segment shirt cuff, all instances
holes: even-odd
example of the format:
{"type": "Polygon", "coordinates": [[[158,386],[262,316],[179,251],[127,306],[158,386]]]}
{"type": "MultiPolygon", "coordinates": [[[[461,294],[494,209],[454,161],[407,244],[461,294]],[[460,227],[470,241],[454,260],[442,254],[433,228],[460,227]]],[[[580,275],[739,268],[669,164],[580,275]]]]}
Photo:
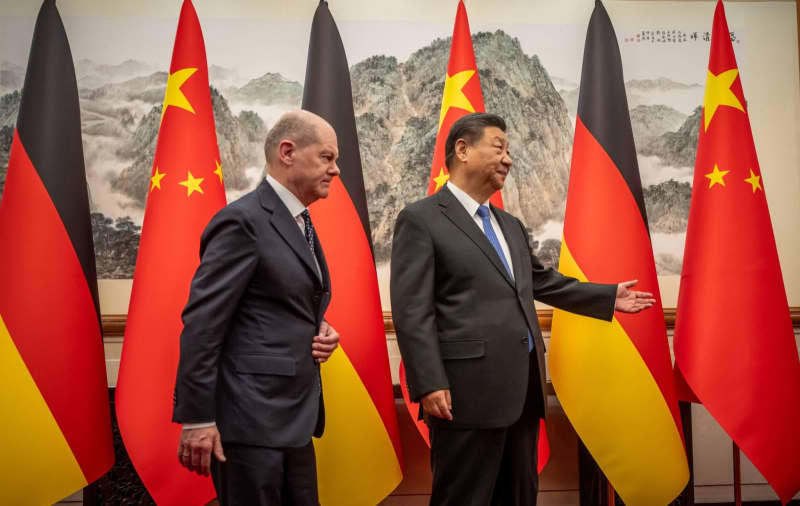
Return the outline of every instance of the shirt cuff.
{"type": "Polygon", "coordinates": [[[211,421],[209,422],[187,423],[182,424],[182,430],[196,429],[212,427],[216,425],[215,421],[211,421]]]}

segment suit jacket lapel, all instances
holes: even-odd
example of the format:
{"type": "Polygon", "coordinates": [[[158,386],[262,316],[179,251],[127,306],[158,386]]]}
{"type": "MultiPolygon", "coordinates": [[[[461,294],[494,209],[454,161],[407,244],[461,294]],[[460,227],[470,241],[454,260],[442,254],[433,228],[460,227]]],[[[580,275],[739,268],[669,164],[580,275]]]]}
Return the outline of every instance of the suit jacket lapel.
{"type": "Polygon", "coordinates": [[[438,192],[440,206],[444,215],[458,228],[474,242],[511,286],[515,286],[515,284],[508,274],[496,251],[486,236],[451,192],[445,187],[438,192]]]}
{"type": "Polygon", "coordinates": [[[264,208],[271,212],[270,223],[299,258],[309,271],[315,280],[320,284],[322,283],[316,269],[310,248],[297,224],[272,187],[264,180],[259,187],[259,194],[261,203],[264,208]]]}
{"type": "Polygon", "coordinates": [[[319,238],[315,233],[315,250],[321,273],[323,290],[330,290],[330,275],[328,267],[321,243],[320,244],[319,238]]]}

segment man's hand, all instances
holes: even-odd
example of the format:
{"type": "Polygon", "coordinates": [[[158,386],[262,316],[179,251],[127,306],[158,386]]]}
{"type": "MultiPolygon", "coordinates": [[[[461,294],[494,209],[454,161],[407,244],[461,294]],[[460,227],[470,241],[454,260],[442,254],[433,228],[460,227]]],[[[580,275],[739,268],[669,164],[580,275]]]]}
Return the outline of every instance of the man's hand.
{"type": "Polygon", "coordinates": [[[449,388],[444,390],[436,390],[424,396],[421,400],[423,408],[429,415],[453,421],[451,396],[449,388]]]}
{"type": "Polygon", "coordinates": [[[213,451],[217,459],[222,462],[226,461],[223,451],[220,435],[216,426],[182,430],[179,443],[177,455],[179,462],[188,469],[202,476],[210,476],[210,470],[211,452],[213,451]]]}
{"type": "Polygon", "coordinates": [[[642,310],[650,307],[656,302],[652,293],[630,290],[628,288],[638,284],[638,279],[624,282],[618,284],[615,303],[615,310],[628,313],[636,313],[642,310]]]}
{"type": "Polygon", "coordinates": [[[337,348],[340,337],[333,327],[328,324],[328,322],[323,320],[321,324],[319,334],[313,338],[312,349],[312,355],[318,363],[322,363],[328,360],[332,353],[337,348]]]}

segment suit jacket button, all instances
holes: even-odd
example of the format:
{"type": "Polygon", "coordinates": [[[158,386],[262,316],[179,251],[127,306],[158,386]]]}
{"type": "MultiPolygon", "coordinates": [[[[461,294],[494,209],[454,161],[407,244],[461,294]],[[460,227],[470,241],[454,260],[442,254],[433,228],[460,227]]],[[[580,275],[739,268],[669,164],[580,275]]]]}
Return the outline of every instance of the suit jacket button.
{"type": "Polygon", "coordinates": [[[529,340],[530,339],[526,336],[521,339],[521,342],[527,344],[529,340]]]}

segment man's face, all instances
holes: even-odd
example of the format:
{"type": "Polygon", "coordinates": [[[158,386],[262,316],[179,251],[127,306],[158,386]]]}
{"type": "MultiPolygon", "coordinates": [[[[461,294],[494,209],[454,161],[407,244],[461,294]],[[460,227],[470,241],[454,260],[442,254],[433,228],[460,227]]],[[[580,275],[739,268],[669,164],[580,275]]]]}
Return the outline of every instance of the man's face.
{"type": "Polygon", "coordinates": [[[301,201],[306,206],[317,200],[328,196],[331,182],[340,172],[336,161],[338,157],[337,137],[334,131],[328,124],[318,126],[318,141],[297,150],[294,157],[294,164],[289,172],[292,183],[296,190],[301,201]]]}
{"type": "Polygon", "coordinates": [[[512,163],[509,151],[509,145],[506,133],[497,127],[491,126],[484,129],[482,138],[477,141],[472,145],[466,145],[466,170],[470,172],[470,176],[479,185],[495,191],[502,189],[512,163]]]}

